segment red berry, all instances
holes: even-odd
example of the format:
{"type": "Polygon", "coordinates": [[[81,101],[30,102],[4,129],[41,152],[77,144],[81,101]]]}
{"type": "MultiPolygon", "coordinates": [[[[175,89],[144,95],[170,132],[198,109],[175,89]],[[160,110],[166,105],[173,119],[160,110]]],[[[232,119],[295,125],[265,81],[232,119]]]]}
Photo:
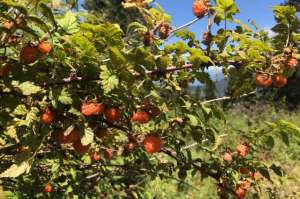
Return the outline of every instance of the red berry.
{"type": "Polygon", "coordinates": [[[3,77],[8,75],[12,68],[12,65],[9,63],[6,64],[0,68],[0,77],[3,77]]]}
{"type": "Polygon", "coordinates": [[[147,123],[149,122],[151,118],[148,112],[144,111],[141,111],[133,113],[133,115],[131,119],[132,122],[147,123]]]}
{"type": "Polygon", "coordinates": [[[94,115],[99,115],[103,113],[104,112],[104,108],[103,104],[98,103],[84,102],[81,107],[81,111],[83,115],[88,116],[88,117],[94,115]]]}
{"type": "Polygon", "coordinates": [[[295,69],[298,64],[298,60],[296,58],[292,57],[290,58],[288,58],[287,61],[287,67],[290,69],[295,69]]]}
{"type": "Polygon", "coordinates": [[[240,173],[244,175],[249,175],[251,173],[247,168],[243,167],[240,168],[240,173]]]}
{"type": "Polygon", "coordinates": [[[102,139],[106,137],[108,133],[108,129],[106,128],[99,128],[95,134],[98,138],[102,139]]]}
{"type": "Polygon", "coordinates": [[[105,149],[104,154],[105,159],[110,160],[113,158],[114,154],[114,150],[112,149],[105,149]]]}
{"type": "Polygon", "coordinates": [[[70,144],[75,142],[79,140],[80,140],[80,132],[79,134],[78,130],[74,129],[67,135],[65,135],[65,132],[60,132],[58,136],[58,140],[60,144],[70,144]]]}
{"type": "Polygon", "coordinates": [[[238,187],[235,191],[235,193],[239,199],[241,199],[245,198],[246,194],[246,190],[239,187],[239,189],[238,187]]]}
{"type": "Polygon", "coordinates": [[[120,109],[117,107],[113,108],[110,108],[106,109],[104,113],[106,118],[108,122],[113,123],[119,120],[120,118],[120,109]]]}
{"type": "Polygon", "coordinates": [[[251,187],[251,183],[250,182],[245,180],[245,181],[240,182],[239,187],[240,188],[246,190],[247,190],[251,187]]]}
{"type": "Polygon", "coordinates": [[[49,42],[45,41],[44,41],[40,43],[39,42],[38,49],[42,54],[47,54],[52,50],[52,46],[49,42]]]}
{"type": "Polygon", "coordinates": [[[41,121],[46,124],[50,124],[54,121],[55,117],[55,115],[53,111],[49,108],[46,108],[43,112],[41,116],[41,121]]]}
{"type": "Polygon", "coordinates": [[[206,0],[195,0],[193,4],[193,5],[192,9],[194,14],[196,17],[200,18],[204,17],[208,9],[207,10],[206,0]]]}
{"type": "Polygon", "coordinates": [[[276,76],[274,84],[276,87],[280,88],[284,87],[287,83],[287,78],[283,76],[276,76]]]}
{"type": "Polygon", "coordinates": [[[97,152],[95,152],[91,154],[91,159],[94,161],[99,161],[101,158],[99,153],[97,152]]]}
{"type": "Polygon", "coordinates": [[[81,142],[81,140],[77,140],[77,141],[73,143],[74,150],[78,153],[78,154],[83,155],[88,152],[89,148],[90,148],[90,144],[86,145],[83,145],[81,142]]]}
{"type": "Polygon", "coordinates": [[[38,58],[38,49],[35,47],[28,46],[23,48],[22,49],[20,53],[20,62],[23,64],[29,64],[35,62],[38,58]]]}
{"type": "Polygon", "coordinates": [[[46,184],[44,188],[44,192],[47,193],[48,193],[52,192],[52,188],[51,184],[46,184]]]}
{"type": "Polygon", "coordinates": [[[165,23],[163,23],[160,27],[159,29],[159,33],[160,39],[164,39],[168,38],[171,32],[171,28],[169,24],[165,23]]]}
{"type": "Polygon", "coordinates": [[[273,82],[271,76],[267,74],[263,73],[256,73],[256,83],[258,86],[267,87],[271,86],[273,82]]]}
{"type": "Polygon", "coordinates": [[[150,135],[151,136],[147,136],[144,140],[143,145],[145,150],[148,154],[152,154],[160,151],[163,145],[163,141],[160,136],[150,135]]]}

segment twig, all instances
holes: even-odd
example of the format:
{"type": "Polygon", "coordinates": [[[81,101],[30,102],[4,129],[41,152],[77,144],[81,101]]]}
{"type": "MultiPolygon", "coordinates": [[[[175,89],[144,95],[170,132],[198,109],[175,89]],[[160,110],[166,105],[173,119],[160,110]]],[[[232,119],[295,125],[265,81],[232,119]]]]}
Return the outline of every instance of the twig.
{"type": "Polygon", "coordinates": [[[193,24],[202,18],[197,18],[199,17],[196,18],[191,21],[190,21],[183,25],[171,31],[170,30],[170,35],[177,31],[178,31],[187,27],[193,24]]]}
{"type": "MultiPolygon", "coordinates": [[[[228,100],[236,99],[236,98],[228,96],[223,97],[214,99],[201,102],[201,104],[207,104],[209,103],[221,101],[228,100]]],[[[244,94],[238,97],[241,98],[249,96],[256,94],[256,91],[252,91],[252,92],[245,94],[244,94]]]]}

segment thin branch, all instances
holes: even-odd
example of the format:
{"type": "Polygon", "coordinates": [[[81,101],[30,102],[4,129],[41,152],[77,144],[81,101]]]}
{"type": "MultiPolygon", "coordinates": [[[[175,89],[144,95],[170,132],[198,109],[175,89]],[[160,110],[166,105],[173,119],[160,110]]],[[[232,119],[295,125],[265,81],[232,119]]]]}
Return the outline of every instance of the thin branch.
{"type": "MultiPolygon", "coordinates": [[[[201,102],[201,104],[206,104],[220,101],[229,100],[238,99],[233,97],[227,96],[223,97],[214,99],[201,102]]],[[[238,97],[241,98],[249,96],[256,94],[256,91],[252,91],[252,92],[245,94],[244,94],[238,97]]]]}
{"type": "Polygon", "coordinates": [[[191,21],[190,21],[183,25],[179,27],[178,27],[175,29],[171,31],[170,30],[170,35],[174,33],[175,32],[190,26],[191,25],[195,23],[202,18],[197,18],[199,17],[196,18],[191,21]]]}

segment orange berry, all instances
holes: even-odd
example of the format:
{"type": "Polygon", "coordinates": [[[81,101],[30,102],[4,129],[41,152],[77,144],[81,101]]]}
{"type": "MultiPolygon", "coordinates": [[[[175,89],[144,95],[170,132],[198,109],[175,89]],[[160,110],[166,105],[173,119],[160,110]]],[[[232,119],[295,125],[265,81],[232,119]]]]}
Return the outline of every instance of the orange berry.
{"type": "Polygon", "coordinates": [[[94,161],[99,161],[101,158],[99,153],[97,152],[95,152],[91,154],[91,159],[94,161]]]}
{"type": "Polygon", "coordinates": [[[54,121],[55,117],[55,115],[53,111],[50,110],[52,109],[46,108],[43,112],[41,116],[41,121],[46,124],[50,124],[54,121]]]}
{"type": "Polygon", "coordinates": [[[60,144],[70,144],[75,142],[79,140],[80,140],[80,135],[78,131],[79,130],[74,129],[67,135],[66,136],[64,132],[60,132],[58,136],[58,140],[60,144]]]}
{"type": "Polygon", "coordinates": [[[298,60],[296,58],[292,57],[290,58],[288,58],[287,61],[287,68],[291,69],[295,69],[298,64],[298,60]]]}
{"type": "Polygon", "coordinates": [[[276,87],[280,88],[284,87],[287,83],[287,81],[288,81],[286,77],[282,76],[276,76],[274,84],[276,87]]]}
{"type": "Polygon", "coordinates": [[[52,46],[51,43],[47,42],[48,41],[44,41],[38,44],[38,50],[43,54],[47,54],[52,50],[52,46]]]}
{"type": "Polygon", "coordinates": [[[88,152],[89,148],[90,148],[90,144],[86,145],[84,145],[82,144],[80,139],[75,142],[73,144],[74,149],[78,154],[83,155],[88,152]]]}
{"type": "Polygon", "coordinates": [[[152,34],[148,31],[144,34],[144,45],[146,46],[150,46],[153,42],[153,38],[152,34]]]}
{"type": "Polygon", "coordinates": [[[241,144],[237,145],[237,148],[236,148],[239,155],[243,157],[245,157],[249,152],[249,147],[247,145],[243,144],[241,144]]]}
{"type": "Polygon", "coordinates": [[[204,0],[195,0],[192,7],[193,12],[196,17],[200,18],[204,17],[208,9],[207,8],[206,1],[204,0]]]}
{"type": "Polygon", "coordinates": [[[106,118],[108,122],[113,123],[119,120],[120,118],[120,109],[117,107],[113,108],[111,108],[105,109],[104,113],[106,118]]]}
{"type": "Polygon", "coordinates": [[[250,182],[245,180],[245,181],[240,182],[239,184],[239,188],[246,190],[247,190],[251,187],[251,183],[250,182]]]}
{"type": "Polygon", "coordinates": [[[231,153],[227,152],[225,152],[223,156],[223,160],[229,162],[231,162],[233,159],[231,153]]]}
{"type": "Polygon", "coordinates": [[[267,74],[263,73],[256,73],[256,83],[258,86],[267,87],[271,86],[273,82],[271,76],[267,74]]]}
{"type": "Polygon", "coordinates": [[[103,113],[105,108],[103,104],[95,103],[84,102],[81,107],[81,113],[86,116],[99,115],[103,113]]]}
{"type": "Polygon", "coordinates": [[[142,111],[137,112],[133,113],[133,115],[131,119],[132,122],[147,123],[149,122],[151,118],[148,112],[142,111]]]}
{"type": "Polygon", "coordinates": [[[38,58],[38,49],[35,47],[28,46],[23,48],[22,49],[20,53],[20,62],[23,64],[29,64],[35,62],[38,58]]]}
{"type": "Polygon", "coordinates": [[[144,140],[143,145],[145,150],[148,154],[152,154],[160,151],[163,145],[163,141],[160,136],[150,135],[151,136],[147,136],[144,140]]]}
{"type": "Polygon", "coordinates": [[[44,192],[47,193],[48,193],[52,192],[52,188],[51,184],[46,184],[44,188],[44,192]]]}
{"type": "Polygon", "coordinates": [[[246,190],[239,187],[235,190],[235,193],[239,199],[241,199],[245,198],[246,194],[246,190]]]}
{"type": "Polygon", "coordinates": [[[5,21],[3,25],[6,29],[11,30],[13,28],[14,24],[14,22],[12,21],[6,21],[6,23],[5,21]]]}

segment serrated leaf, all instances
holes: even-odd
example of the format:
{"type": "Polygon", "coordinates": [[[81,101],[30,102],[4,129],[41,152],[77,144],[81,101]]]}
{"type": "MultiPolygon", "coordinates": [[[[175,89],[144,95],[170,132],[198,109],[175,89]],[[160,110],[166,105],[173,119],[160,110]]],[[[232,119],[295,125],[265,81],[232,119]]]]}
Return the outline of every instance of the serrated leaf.
{"type": "Polygon", "coordinates": [[[25,173],[28,173],[31,167],[31,165],[26,161],[23,162],[19,164],[14,164],[12,165],[6,170],[2,173],[0,174],[0,178],[14,178],[19,176],[25,173]]]}
{"type": "Polygon", "coordinates": [[[69,34],[73,34],[79,31],[79,29],[77,21],[76,14],[75,14],[71,12],[67,12],[63,18],[58,20],[58,24],[63,28],[63,30],[69,34]]]}
{"type": "Polygon", "coordinates": [[[125,64],[127,61],[127,60],[119,49],[115,47],[112,47],[109,49],[110,59],[112,63],[115,67],[120,67],[120,66],[125,64]]]}
{"type": "Polygon", "coordinates": [[[46,32],[50,32],[49,28],[45,22],[43,20],[36,16],[29,16],[28,15],[27,20],[32,22],[44,31],[46,32]]]}
{"type": "Polygon", "coordinates": [[[103,89],[106,94],[113,90],[115,88],[119,85],[119,80],[117,76],[112,74],[104,64],[102,67],[101,65],[101,72],[100,77],[102,81],[101,82],[103,89]]]}
{"type": "Polygon", "coordinates": [[[18,105],[14,110],[12,114],[12,115],[17,116],[22,115],[20,116],[25,115],[29,112],[28,111],[25,105],[21,104],[22,105],[18,105]]]}
{"type": "Polygon", "coordinates": [[[4,132],[4,134],[8,136],[13,139],[18,139],[17,132],[15,126],[8,126],[4,132]]]}
{"type": "Polygon", "coordinates": [[[42,90],[41,87],[34,85],[34,83],[29,81],[25,81],[27,82],[24,82],[18,85],[17,88],[21,90],[19,91],[21,91],[23,95],[27,95],[27,96],[38,93],[39,92],[42,90]]]}
{"type": "Polygon", "coordinates": [[[63,104],[67,105],[72,104],[73,100],[71,95],[65,87],[64,90],[63,88],[58,98],[58,101],[63,104]]]}
{"type": "Polygon", "coordinates": [[[81,137],[81,142],[83,145],[87,145],[93,143],[94,137],[94,133],[93,131],[90,127],[86,127],[84,130],[84,134],[82,138],[81,137]]]}

